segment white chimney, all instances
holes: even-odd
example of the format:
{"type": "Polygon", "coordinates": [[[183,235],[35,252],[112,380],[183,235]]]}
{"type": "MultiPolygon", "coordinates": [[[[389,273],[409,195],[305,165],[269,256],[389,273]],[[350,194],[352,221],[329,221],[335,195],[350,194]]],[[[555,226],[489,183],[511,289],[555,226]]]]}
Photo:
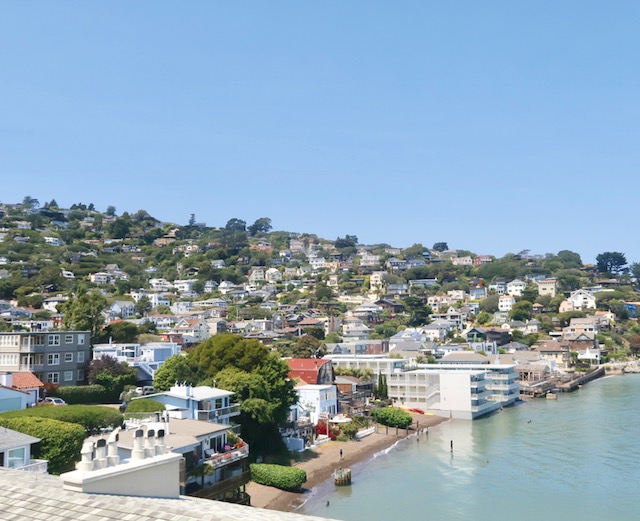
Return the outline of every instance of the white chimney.
{"type": "Polygon", "coordinates": [[[8,387],[12,387],[13,383],[13,379],[12,374],[11,372],[5,372],[7,373],[0,374],[0,385],[3,386],[8,387]]]}

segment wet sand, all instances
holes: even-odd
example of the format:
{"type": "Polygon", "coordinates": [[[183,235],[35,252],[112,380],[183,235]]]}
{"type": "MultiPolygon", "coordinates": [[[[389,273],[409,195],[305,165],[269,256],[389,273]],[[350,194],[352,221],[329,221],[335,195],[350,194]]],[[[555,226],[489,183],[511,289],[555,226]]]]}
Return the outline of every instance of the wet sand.
{"type": "MultiPolygon", "coordinates": [[[[406,437],[406,431],[401,429],[389,428],[378,426],[377,432],[359,440],[345,442],[329,441],[317,447],[305,461],[297,462],[295,466],[304,469],[307,474],[307,481],[302,492],[288,492],[251,482],[247,486],[247,492],[251,497],[251,505],[257,507],[280,511],[293,511],[300,507],[309,497],[313,489],[332,478],[333,473],[336,469],[350,467],[373,458],[375,454],[392,446],[399,440],[406,437]],[[342,460],[339,454],[342,449],[342,460]]],[[[434,426],[447,420],[443,417],[412,414],[419,425],[419,431],[434,426]]],[[[415,430],[409,429],[409,435],[415,434],[415,430]]]]}

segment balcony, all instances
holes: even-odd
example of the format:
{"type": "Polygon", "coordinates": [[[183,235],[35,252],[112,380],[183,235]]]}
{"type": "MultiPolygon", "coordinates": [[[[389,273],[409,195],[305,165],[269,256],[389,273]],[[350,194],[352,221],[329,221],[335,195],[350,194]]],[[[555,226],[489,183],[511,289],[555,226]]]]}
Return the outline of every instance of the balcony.
{"type": "Polygon", "coordinates": [[[249,446],[245,443],[242,447],[223,453],[217,453],[212,455],[205,460],[206,464],[210,465],[214,470],[248,457],[249,455],[249,446]]]}
{"type": "Polygon", "coordinates": [[[221,408],[214,410],[197,410],[197,419],[201,421],[218,422],[224,418],[229,418],[240,414],[240,404],[235,404],[228,407],[221,408]]]}

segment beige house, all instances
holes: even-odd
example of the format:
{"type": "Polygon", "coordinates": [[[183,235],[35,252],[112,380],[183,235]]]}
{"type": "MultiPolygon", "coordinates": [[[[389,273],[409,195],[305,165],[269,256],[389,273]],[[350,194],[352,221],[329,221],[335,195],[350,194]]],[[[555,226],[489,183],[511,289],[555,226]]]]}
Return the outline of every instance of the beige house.
{"type": "Polygon", "coordinates": [[[556,296],[557,286],[557,280],[554,278],[549,278],[543,280],[537,281],[538,290],[539,296],[548,296],[552,297],[552,298],[556,296]]]}

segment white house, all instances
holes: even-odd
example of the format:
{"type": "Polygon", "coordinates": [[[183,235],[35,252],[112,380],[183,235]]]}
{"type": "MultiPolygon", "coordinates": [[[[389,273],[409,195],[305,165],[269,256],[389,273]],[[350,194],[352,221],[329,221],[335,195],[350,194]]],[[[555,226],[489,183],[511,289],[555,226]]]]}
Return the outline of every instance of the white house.
{"type": "Polygon", "coordinates": [[[515,279],[507,284],[506,287],[506,291],[508,295],[513,296],[522,296],[523,291],[527,288],[527,283],[519,279],[515,279]]]}
{"type": "Polygon", "coordinates": [[[563,312],[575,310],[594,309],[596,308],[596,297],[591,293],[580,288],[579,290],[573,291],[568,298],[561,303],[559,310],[559,312],[563,312]]]}
{"type": "Polygon", "coordinates": [[[510,295],[501,295],[499,298],[498,307],[499,311],[504,312],[509,312],[512,308],[516,301],[514,297],[510,295]]]}
{"type": "Polygon", "coordinates": [[[278,269],[274,268],[270,268],[266,270],[265,274],[265,278],[267,282],[271,283],[275,283],[282,280],[282,274],[278,269]]]}
{"type": "Polygon", "coordinates": [[[327,415],[332,418],[337,412],[337,391],[335,385],[317,385],[310,384],[294,387],[298,397],[298,403],[292,407],[299,409],[299,416],[309,416],[313,424],[317,424],[321,415],[327,415]]]}

